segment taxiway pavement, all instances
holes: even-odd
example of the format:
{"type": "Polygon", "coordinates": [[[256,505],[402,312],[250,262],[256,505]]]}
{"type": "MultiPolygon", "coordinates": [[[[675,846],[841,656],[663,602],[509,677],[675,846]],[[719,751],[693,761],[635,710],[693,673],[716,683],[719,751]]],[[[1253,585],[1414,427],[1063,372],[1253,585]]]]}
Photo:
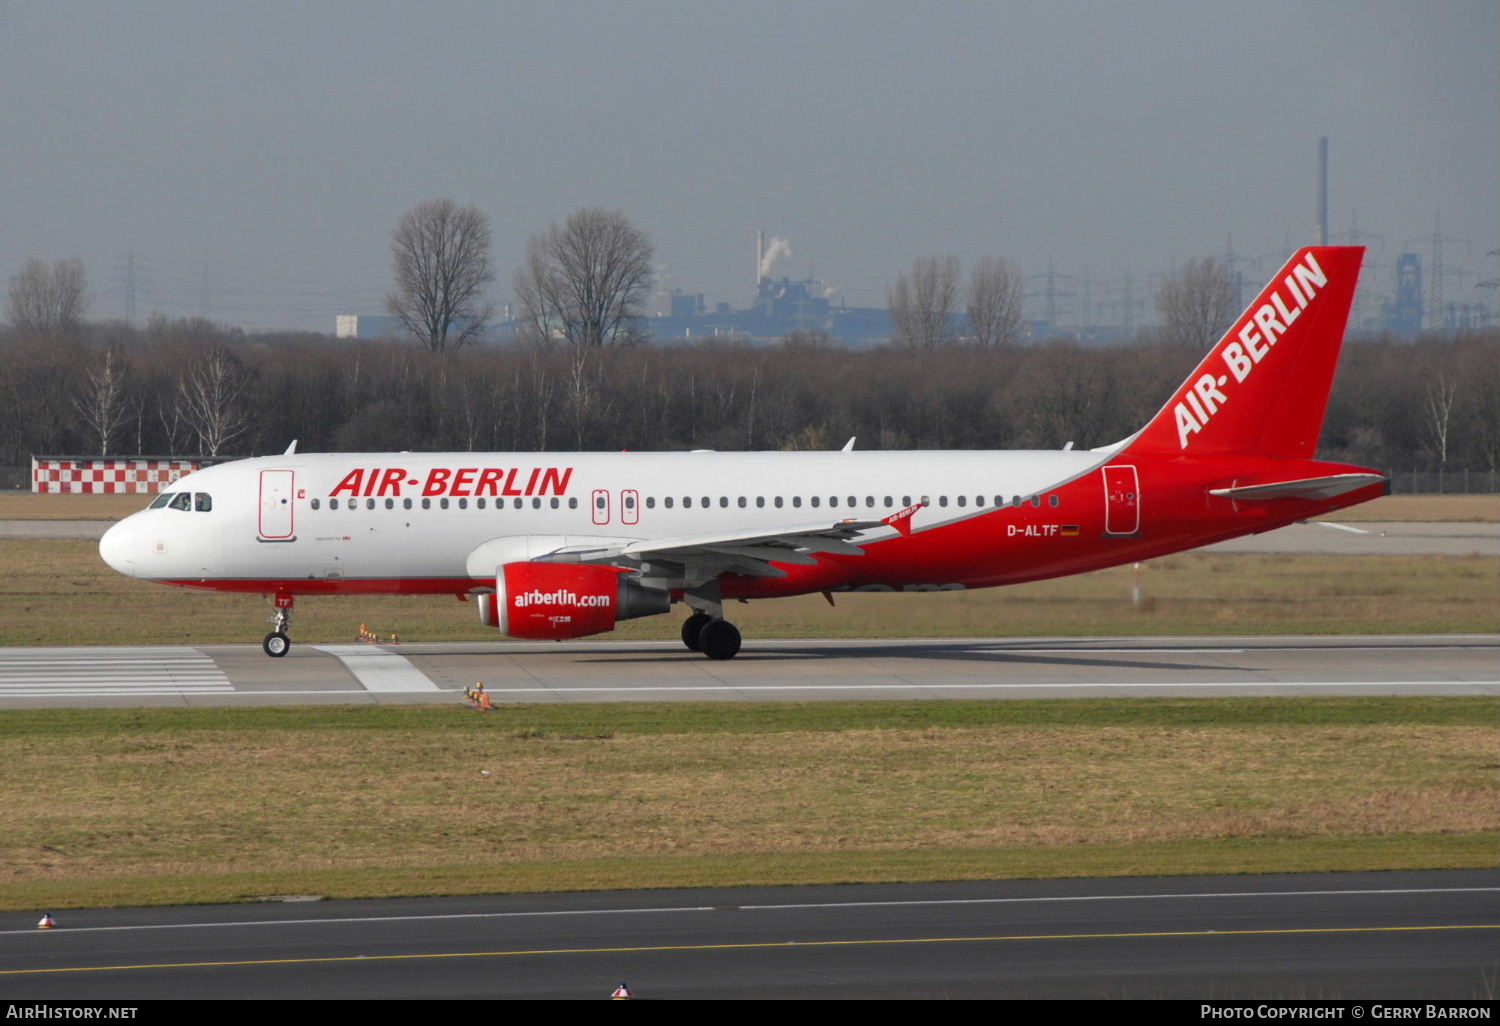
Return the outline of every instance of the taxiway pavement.
{"type": "Polygon", "coordinates": [[[1492,1001],[1500,962],[1500,870],[1228,877],[1174,877],[681,890],[59,911],[55,930],[38,931],[35,912],[0,916],[0,993],[12,999],[455,998],[606,999],[620,982],[628,983],[638,999],[859,998],[1142,998],[1342,1000],[1445,999],[1492,1001]]]}

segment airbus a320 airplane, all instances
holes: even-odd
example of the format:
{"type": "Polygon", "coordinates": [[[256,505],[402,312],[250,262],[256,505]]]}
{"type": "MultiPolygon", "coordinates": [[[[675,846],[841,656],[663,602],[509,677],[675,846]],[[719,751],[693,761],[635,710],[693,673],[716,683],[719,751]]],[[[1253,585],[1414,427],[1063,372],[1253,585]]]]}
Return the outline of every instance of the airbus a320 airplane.
{"type": "Polygon", "coordinates": [[[287,654],[294,599],[301,595],[380,593],[473,595],[480,621],[514,638],[559,640],[610,631],[619,620],[661,613],[680,601],[692,610],[681,630],[686,647],[718,660],[737,655],[741,634],[724,616],[724,602],[821,592],[950,590],[1011,584],[1085,572],[1276,528],[1387,493],[1388,478],[1375,470],[1313,458],[1363,255],[1361,247],[1312,247],[1295,254],[1144,428],[1117,444],[1087,451],[296,454],[242,460],[193,472],[103,535],[102,559],[125,575],[188,588],[265,594],[274,598],[274,627],[262,644],[270,657],[287,654]]]}

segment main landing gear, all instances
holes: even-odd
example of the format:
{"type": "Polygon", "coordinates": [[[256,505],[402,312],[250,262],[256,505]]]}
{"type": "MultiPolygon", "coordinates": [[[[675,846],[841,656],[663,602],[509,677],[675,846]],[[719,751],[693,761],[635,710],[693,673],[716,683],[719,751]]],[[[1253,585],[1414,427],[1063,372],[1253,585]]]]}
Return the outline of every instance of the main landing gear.
{"type": "Polygon", "coordinates": [[[684,621],[682,629],[682,639],[685,646],[692,651],[700,652],[712,659],[721,660],[733,658],[740,650],[742,641],[740,632],[731,622],[700,611],[693,614],[684,621]]]}
{"type": "Polygon", "coordinates": [[[290,649],[291,643],[289,636],[294,602],[293,595],[277,594],[275,598],[275,614],[272,620],[273,630],[265,636],[262,643],[265,654],[271,657],[284,657],[290,649]]]}

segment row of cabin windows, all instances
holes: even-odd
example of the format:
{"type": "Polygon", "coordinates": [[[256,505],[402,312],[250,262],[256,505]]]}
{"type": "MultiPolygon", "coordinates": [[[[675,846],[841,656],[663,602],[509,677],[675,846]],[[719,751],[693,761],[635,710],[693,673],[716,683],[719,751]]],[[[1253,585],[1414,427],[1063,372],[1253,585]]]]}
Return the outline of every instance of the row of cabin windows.
{"type": "MultiPolygon", "coordinates": [[[[336,510],[343,508],[349,510],[359,510],[359,499],[353,498],[342,501],[336,498],[327,500],[329,509],[336,510]]],[[[531,509],[543,509],[545,503],[552,509],[562,509],[561,499],[555,497],[545,500],[539,497],[535,497],[530,500],[531,509]]],[[[367,497],[364,508],[374,510],[378,508],[395,509],[397,500],[390,498],[379,500],[367,497]]],[[[445,497],[437,500],[437,508],[448,509],[453,502],[458,509],[468,509],[471,501],[465,497],[452,500],[445,497]]],[[[413,498],[400,499],[401,508],[408,510],[415,508],[413,498]]],[[[487,499],[477,497],[473,501],[475,509],[487,509],[487,499]]],[[[434,500],[430,498],[421,498],[420,509],[432,509],[434,500]]],[[[577,509],[579,505],[577,497],[567,499],[567,509],[577,509]]],[[[525,508],[525,499],[517,498],[513,500],[515,510],[525,508]]],[[[499,510],[505,508],[504,499],[494,499],[494,509],[499,510]]],[[[311,509],[321,509],[321,501],[315,498],[310,501],[311,509]]]]}
{"type": "MultiPolygon", "coordinates": [[[[785,499],[781,496],[771,497],[758,496],[753,499],[754,507],[765,508],[768,504],[776,508],[784,508],[787,504],[794,508],[801,508],[805,502],[802,496],[795,496],[785,499]]],[[[851,509],[860,507],[861,503],[858,496],[828,496],[827,503],[828,508],[839,508],[841,504],[851,509]]],[[[863,498],[863,507],[873,509],[880,505],[889,510],[897,507],[897,497],[885,495],[880,503],[874,495],[863,498]]],[[[991,503],[989,496],[977,495],[972,500],[973,506],[981,508],[991,505],[998,507],[1007,505],[1004,496],[996,495],[991,503]]],[[[1011,497],[1010,506],[1019,507],[1027,503],[1035,507],[1042,506],[1042,495],[1025,497],[1017,495],[1011,497]]],[[[957,507],[968,507],[971,499],[966,495],[958,495],[951,500],[957,507]]],[[[823,503],[823,496],[810,496],[806,501],[811,508],[819,508],[823,503]]],[[[734,499],[738,508],[748,508],[751,500],[743,495],[734,499]]],[[[950,504],[950,496],[940,495],[935,502],[940,507],[947,508],[950,504]]],[[[714,498],[706,496],[700,499],[700,509],[714,506],[714,498]]],[[[900,496],[900,508],[906,508],[913,504],[912,496],[900,496]]],[[[716,504],[722,509],[730,506],[730,497],[719,496],[716,504]]],[[[682,508],[694,508],[694,497],[682,497],[681,502],[682,508]]],[[[1048,505],[1055,508],[1059,505],[1059,496],[1050,494],[1047,498],[1048,505]]],[[[674,507],[674,497],[669,496],[662,499],[663,507],[670,509],[674,507]]],[[[926,507],[934,504],[929,496],[921,496],[917,501],[926,507]]],[[[647,508],[655,508],[655,497],[646,497],[645,504],[647,508]]],[[[598,503],[603,507],[601,498],[598,503]]]]}
{"type": "MultiPolygon", "coordinates": [[[[758,496],[753,499],[755,508],[765,508],[769,504],[774,508],[803,508],[804,497],[758,496]]],[[[1005,496],[973,496],[972,505],[979,508],[1006,506],[1005,496]]],[[[558,496],[547,499],[535,496],[529,501],[532,509],[562,509],[562,501],[558,496]]],[[[841,503],[851,509],[861,506],[857,496],[828,496],[828,508],[839,508],[841,503]]],[[[1011,496],[1009,506],[1018,507],[1028,504],[1039,509],[1044,501],[1041,495],[1023,496],[1011,496]]],[[[366,510],[395,509],[398,500],[368,498],[364,500],[366,510]]],[[[451,499],[444,497],[436,500],[438,509],[449,509],[451,503],[456,503],[458,509],[469,509],[470,500],[466,498],[451,499]]],[[[951,500],[957,507],[966,508],[971,504],[969,495],[958,495],[951,500]]],[[[626,511],[634,511],[637,502],[633,495],[626,495],[623,501],[626,511]]],[[[681,509],[695,508],[695,497],[685,496],[680,499],[681,509]]],[[[698,498],[698,508],[711,508],[715,504],[712,496],[698,498]]],[[[360,499],[343,499],[343,509],[358,510],[360,499]]],[[[810,496],[806,501],[811,508],[821,508],[823,496],[810,496]]],[[[663,508],[673,509],[678,501],[675,497],[668,496],[661,499],[663,508]]],[[[888,509],[896,508],[896,496],[884,496],[882,505],[888,509]]],[[[734,499],[738,508],[747,508],[752,500],[744,495],[734,499]]],[[[595,498],[595,507],[603,512],[607,507],[607,499],[602,495],[595,498]]],[[[942,508],[950,507],[950,496],[937,496],[936,504],[942,508]]],[[[876,496],[865,496],[863,504],[866,508],[877,508],[876,496]]],[[[1053,494],[1046,497],[1048,506],[1055,508],[1060,504],[1059,495],[1053,494]]],[[[729,508],[731,497],[721,496],[716,499],[719,508],[729,508]]],[[[413,498],[400,499],[401,508],[408,510],[415,508],[413,498]]],[[[644,502],[646,509],[656,509],[657,499],[649,495],[644,502]]],[[[912,496],[900,496],[901,509],[913,505],[912,496]]],[[[472,500],[476,509],[488,508],[485,497],[472,500]]],[[[329,510],[341,509],[341,499],[328,499],[329,510]]],[[[420,509],[431,509],[434,499],[421,498],[420,509]]],[[[568,509],[578,509],[579,499],[572,497],[566,500],[568,509]]],[[[518,498],[513,500],[513,509],[524,509],[526,500],[518,498]]],[[[321,509],[321,500],[315,497],[310,503],[312,510],[321,509]]],[[[494,499],[494,509],[505,509],[504,499],[494,499]]],[[[918,501],[925,506],[933,505],[929,496],[922,496],[918,501]]]]}

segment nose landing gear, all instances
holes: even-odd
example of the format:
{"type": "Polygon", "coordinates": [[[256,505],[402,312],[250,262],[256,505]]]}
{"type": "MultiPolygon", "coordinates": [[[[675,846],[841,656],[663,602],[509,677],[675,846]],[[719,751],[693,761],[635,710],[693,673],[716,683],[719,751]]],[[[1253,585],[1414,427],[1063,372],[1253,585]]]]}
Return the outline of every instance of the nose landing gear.
{"type": "Polygon", "coordinates": [[[284,657],[290,649],[291,643],[289,636],[294,602],[293,596],[285,594],[276,594],[275,599],[275,614],[272,619],[273,630],[264,637],[262,645],[265,655],[272,657],[284,657]]]}

